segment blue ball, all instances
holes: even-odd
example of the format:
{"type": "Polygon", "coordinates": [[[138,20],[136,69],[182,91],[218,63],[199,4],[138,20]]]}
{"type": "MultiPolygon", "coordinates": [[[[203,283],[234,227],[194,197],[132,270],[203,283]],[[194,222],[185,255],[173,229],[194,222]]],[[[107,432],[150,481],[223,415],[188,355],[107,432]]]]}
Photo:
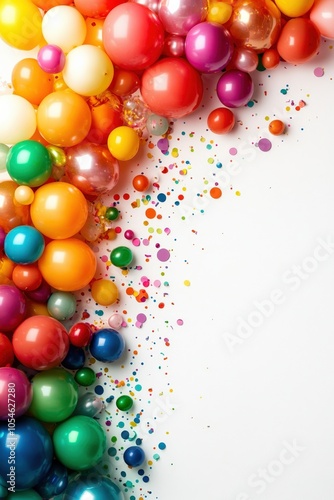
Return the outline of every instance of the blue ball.
{"type": "Polygon", "coordinates": [[[84,349],[70,344],[68,352],[61,364],[67,369],[72,370],[77,370],[81,368],[85,365],[86,358],[84,349]]]}
{"type": "Polygon", "coordinates": [[[90,351],[93,357],[100,361],[105,362],[111,362],[115,361],[119,359],[123,353],[125,347],[125,343],[123,337],[117,331],[112,329],[107,328],[99,330],[93,335],[92,340],[89,346],[90,351]]]}
{"type": "Polygon", "coordinates": [[[37,485],[40,481],[48,472],[51,466],[53,457],[53,449],[52,440],[48,432],[39,421],[31,417],[22,416],[16,419],[15,423],[15,427],[10,428],[7,421],[0,421],[0,477],[7,482],[7,486],[10,486],[11,477],[15,485],[15,490],[19,490],[30,489],[37,485]]]}
{"type": "Polygon", "coordinates": [[[145,455],[144,451],[141,447],[137,446],[129,446],[125,451],[123,455],[123,458],[126,464],[132,467],[137,467],[141,465],[144,461],[145,459],[145,455]]]}
{"type": "Polygon", "coordinates": [[[26,225],[20,225],[22,226],[17,226],[9,231],[4,242],[4,251],[8,258],[17,264],[28,264],[36,262],[40,258],[44,251],[45,243],[43,236],[36,228],[26,225]]]}
{"type": "Polygon", "coordinates": [[[124,500],[123,494],[118,486],[107,477],[101,475],[94,471],[84,472],[78,473],[72,476],[66,489],[62,497],[62,500],[87,500],[85,499],[94,500],[124,500]]]}
{"type": "Polygon", "coordinates": [[[46,476],[44,476],[35,489],[43,498],[51,498],[62,493],[66,488],[68,484],[68,471],[66,467],[62,464],[56,460],[54,460],[49,471],[46,476]]]}

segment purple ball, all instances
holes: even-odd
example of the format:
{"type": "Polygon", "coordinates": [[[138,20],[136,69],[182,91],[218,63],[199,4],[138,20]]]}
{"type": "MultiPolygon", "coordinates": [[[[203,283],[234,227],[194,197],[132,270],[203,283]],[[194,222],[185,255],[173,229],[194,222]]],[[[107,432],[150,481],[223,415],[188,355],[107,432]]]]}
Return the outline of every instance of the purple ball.
{"type": "Polygon", "coordinates": [[[236,108],[247,104],[253,95],[254,85],[251,76],[246,72],[234,69],[225,72],[219,79],[217,85],[217,96],[223,105],[230,108],[236,108]]]}
{"type": "Polygon", "coordinates": [[[4,246],[4,242],[6,237],[6,234],[3,228],[1,226],[0,229],[0,250],[3,250],[4,246]]]}
{"type": "Polygon", "coordinates": [[[24,295],[19,289],[12,285],[0,285],[0,331],[7,332],[14,331],[19,324],[25,319],[26,313],[26,300],[24,295]]]}
{"type": "Polygon", "coordinates": [[[18,369],[11,367],[0,367],[0,420],[8,420],[11,413],[15,417],[19,417],[27,411],[30,405],[32,398],[32,385],[24,372],[18,369]],[[10,406],[10,402],[12,402],[12,406],[10,406]]]}
{"type": "Polygon", "coordinates": [[[54,74],[59,73],[63,70],[66,61],[66,57],[63,51],[60,47],[56,45],[49,44],[40,48],[37,55],[37,60],[39,65],[46,73],[50,73],[54,74]]]}
{"type": "Polygon", "coordinates": [[[52,293],[52,290],[50,285],[44,280],[42,280],[42,282],[40,286],[36,289],[25,293],[28,298],[36,302],[41,303],[46,303],[50,297],[52,293]]]}
{"type": "Polygon", "coordinates": [[[185,41],[185,55],[188,61],[194,68],[203,73],[211,73],[219,71],[225,68],[231,59],[233,52],[233,45],[232,38],[228,30],[223,26],[217,23],[206,22],[202,22],[191,28],[187,34],[185,41]]]}

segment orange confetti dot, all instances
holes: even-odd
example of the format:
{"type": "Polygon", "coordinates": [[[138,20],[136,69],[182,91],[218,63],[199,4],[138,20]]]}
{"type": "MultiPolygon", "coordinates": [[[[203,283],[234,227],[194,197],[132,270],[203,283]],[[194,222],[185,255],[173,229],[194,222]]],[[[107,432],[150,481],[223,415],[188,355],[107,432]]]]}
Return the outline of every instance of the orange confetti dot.
{"type": "Polygon", "coordinates": [[[222,192],[220,188],[218,187],[212,187],[210,191],[210,196],[215,199],[219,199],[222,195],[222,192]]]}
{"type": "Polygon", "coordinates": [[[152,219],[155,218],[156,214],[156,213],[155,209],[151,208],[147,208],[149,209],[146,209],[145,214],[148,219],[152,219]]]}
{"type": "Polygon", "coordinates": [[[134,289],[132,287],[128,287],[126,290],[126,294],[129,295],[133,295],[134,291],[134,289]]]}

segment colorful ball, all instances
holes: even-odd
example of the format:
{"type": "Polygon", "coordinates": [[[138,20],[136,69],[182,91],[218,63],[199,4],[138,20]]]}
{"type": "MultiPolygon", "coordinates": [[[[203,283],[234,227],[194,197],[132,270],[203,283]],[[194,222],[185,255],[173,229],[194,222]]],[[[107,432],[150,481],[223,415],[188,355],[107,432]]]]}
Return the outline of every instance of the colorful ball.
{"type": "Polygon", "coordinates": [[[42,144],[33,140],[24,140],[13,145],[8,154],[6,164],[8,173],[13,180],[19,184],[27,185],[31,187],[38,187],[45,183],[50,177],[52,169],[52,162],[47,148],[42,144]]]}
{"type": "Polygon", "coordinates": [[[231,108],[237,108],[246,105],[252,97],[254,89],[254,84],[250,75],[246,72],[234,69],[225,72],[219,79],[217,85],[217,96],[224,106],[231,108]]]}
{"type": "Polygon", "coordinates": [[[145,453],[143,449],[141,447],[137,446],[129,446],[125,451],[123,455],[124,460],[126,464],[132,467],[136,467],[141,466],[145,459],[145,453]]]}
{"type": "Polygon", "coordinates": [[[7,420],[12,418],[13,423],[15,418],[21,417],[29,408],[32,398],[32,386],[26,375],[23,371],[13,367],[0,367],[0,420],[7,420]]]}
{"type": "Polygon", "coordinates": [[[5,239],[4,248],[5,253],[9,259],[18,264],[30,264],[35,262],[42,256],[45,246],[44,238],[40,232],[34,227],[26,225],[22,225],[14,228],[9,231],[5,239]]]}
{"type": "Polygon", "coordinates": [[[130,248],[124,246],[120,246],[113,249],[110,255],[110,259],[112,264],[117,267],[127,267],[132,262],[133,258],[133,254],[130,248]]]}
{"type": "Polygon", "coordinates": [[[26,300],[24,295],[16,286],[4,284],[0,286],[0,331],[5,332],[10,332],[14,330],[18,325],[20,325],[25,318],[27,309],[26,300]]]}
{"type": "Polygon", "coordinates": [[[119,359],[122,355],[124,351],[125,347],[125,343],[123,337],[117,331],[110,328],[106,328],[99,330],[94,334],[91,342],[89,346],[90,351],[93,357],[100,361],[107,362],[113,362],[119,359]]]}

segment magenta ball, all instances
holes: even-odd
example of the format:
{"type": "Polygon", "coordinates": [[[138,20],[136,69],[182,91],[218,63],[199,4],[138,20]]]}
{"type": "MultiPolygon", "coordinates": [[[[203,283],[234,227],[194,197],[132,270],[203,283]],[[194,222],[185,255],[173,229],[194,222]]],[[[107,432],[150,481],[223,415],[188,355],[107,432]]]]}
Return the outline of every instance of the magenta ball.
{"type": "Polygon", "coordinates": [[[233,44],[231,36],[227,29],[218,23],[203,22],[196,25],[190,29],[186,36],[185,43],[185,55],[189,63],[200,72],[205,73],[211,73],[219,71],[225,68],[230,60],[233,52],[233,44]]]}
{"type": "Polygon", "coordinates": [[[28,292],[25,292],[26,296],[31,300],[40,303],[46,303],[50,297],[52,293],[52,290],[50,285],[44,280],[42,280],[42,282],[40,286],[36,289],[28,292]]]}
{"type": "Polygon", "coordinates": [[[13,418],[19,417],[27,411],[30,405],[32,398],[32,386],[25,373],[18,369],[11,367],[0,367],[0,420],[8,420],[13,414],[13,418]]]}
{"type": "Polygon", "coordinates": [[[15,330],[18,325],[25,319],[26,313],[26,300],[24,295],[19,289],[12,285],[0,285],[0,331],[5,332],[9,332],[15,330]]]}
{"type": "Polygon", "coordinates": [[[256,71],[258,64],[258,55],[253,49],[249,48],[241,47],[237,47],[234,51],[233,56],[231,62],[231,66],[242,71],[249,72],[256,71]]]}
{"type": "Polygon", "coordinates": [[[39,49],[37,56],[37,60],[39,65],[46,73],[50,73],[54,74],[58,73],[62,71],[65,65],[66,57],[62,49],[56,45],[49,44],[44,46],[39,49]]]}
{"type": "Polygon", "coordinates": [[[251,76],[246,72],[234,69],[225,72],[219,79],[217,85],[217,96],[223,105],[229,108],[236,108],[247,104],[253,95],[254,85],[251,76]]]}

